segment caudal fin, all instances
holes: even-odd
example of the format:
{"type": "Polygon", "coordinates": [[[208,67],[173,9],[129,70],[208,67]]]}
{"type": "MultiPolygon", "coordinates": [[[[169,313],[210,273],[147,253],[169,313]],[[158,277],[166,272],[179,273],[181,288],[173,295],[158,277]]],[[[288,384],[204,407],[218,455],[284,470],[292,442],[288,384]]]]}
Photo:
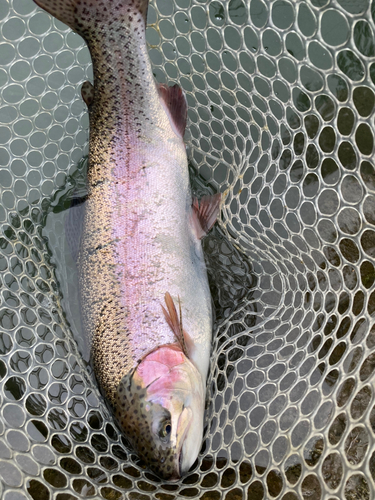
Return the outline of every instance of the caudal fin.
{"type": "Polygon", "coordinates": [[[132,20],[132,14],[141,13],[144,20],[146,19],[148,0],[111,0],[103,2],[103,0],[92,0],[88,2],[81,0],[34,0],[35,3],[56,18],[66,24],[75,31],[83,35],[87,29],[93,28],[99,24],[104,25],[111,23],[117,18],[128,19],[130,23],[132,20]]]}
{"type": "Polygon", "coordinates": [[[73,29],[76,29],[77,20],[76,22],[77,3],[80,3],[80,0],[34,0],[35,3],[56,18],[66,24],[73,29]]]}

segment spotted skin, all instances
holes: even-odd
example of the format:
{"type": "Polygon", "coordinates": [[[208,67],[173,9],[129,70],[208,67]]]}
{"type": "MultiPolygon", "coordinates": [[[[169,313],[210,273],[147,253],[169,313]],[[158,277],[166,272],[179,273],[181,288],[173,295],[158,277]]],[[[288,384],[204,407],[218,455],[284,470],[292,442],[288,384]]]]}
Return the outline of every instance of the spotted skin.
{"type": "MultiPolygon", "coordinates": [[[[183,327],[193,341],[189,356],[196,370],[199,384],[204,388],[209,364],[212,328],[211,299],[200,239],[197,235],[192,221],[194,216],[183,135],[186,118],[186,105],[181,92],[158,88],[153,77],[145,40],[146,0],[33,0],[40,6],[69,26],[84,38],[90,51],[93,63],[94,81],[93,93],[84,86],[84,94],[89,96],[90,135],[88,191],[77,265],[84,327],[97,379],[103,393],[114,407],[128,437],[133,432],[132,444],[155,471],[160,469],[153,464],[160,462],[151,435],[147,455],[141,451],[136,432],[125,425],[126,421],[119,410],[118,389],[123,378],[132,373],[146,356],[162,346],[176,344],[176,338],[165,319],[162,308],[167,291],[175,302],[181,301],[183,327]],[[172,105],[171,113],[165,110],[172,105]]],[[[196,434],[185,439],[194,440],[198,445],[185,445],[185,464],[179,470],[176,455],[170,477],[176,477],[194,461],[198,452],[199,439],[196,434]]],[[[199,408],[198,434],[202,435],[204,392],[200,390],[193,396],[203,400],[193,407],[199,408]]],[[[145,422],[137,420],[138,425],[143,426],[145,422]]],[[[163,469],[163,477],[169,477],[163,469]]]]}

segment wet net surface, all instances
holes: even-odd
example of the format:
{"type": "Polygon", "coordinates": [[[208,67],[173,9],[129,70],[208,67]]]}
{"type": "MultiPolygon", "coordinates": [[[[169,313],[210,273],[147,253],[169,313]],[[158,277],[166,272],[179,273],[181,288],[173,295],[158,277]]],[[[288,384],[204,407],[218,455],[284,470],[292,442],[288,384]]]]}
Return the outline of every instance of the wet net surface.
{"type": "Polygon", "coordinates": [[[155,75],[159,81],[182,85],[189,103],[188,143],[196,192],[206,192],[209,186],[226,194],[221,223],[204,241],[216,313],[204,443],[192,472],[178,484],[164,483],[143,468],[120,435],[72,338],[79,338],[76,300],[66,300],[76,292],[64,238],[64,210],[70,193],[82,184],[82,157],[87,154],[88,118],[80,96],[80,84],[92,76],[89,54],[81,38],[37,8],[31,0],[0,0],[0,182],[1,186],[0,287],[0,496],[5,500],[69,500],[87,498],[146,500],[200,499],[365,500],[375,498],[375,412],[374,399],[375,339],[375,171],[374,166],[375,2],[369,0],[249,1],[152,1],[147,36],[155,75]]]}

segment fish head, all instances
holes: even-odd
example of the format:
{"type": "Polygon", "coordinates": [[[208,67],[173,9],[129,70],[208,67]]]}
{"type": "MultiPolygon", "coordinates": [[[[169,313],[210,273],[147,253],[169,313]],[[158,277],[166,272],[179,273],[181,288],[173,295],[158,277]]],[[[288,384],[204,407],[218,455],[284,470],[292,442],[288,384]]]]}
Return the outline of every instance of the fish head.
{"type": "Polygon", "coordinates": [[[173,346],[163,346],[154,351],[143,359],[135,370],[120,381],[117,389],[115,415],[128,440],[137,453],[157,475],[167,480],[177,480],[188,471],[198,455],[202,440],[205,396],[205,390],[201,375],[195,366],[180,349],[173,346]]]}

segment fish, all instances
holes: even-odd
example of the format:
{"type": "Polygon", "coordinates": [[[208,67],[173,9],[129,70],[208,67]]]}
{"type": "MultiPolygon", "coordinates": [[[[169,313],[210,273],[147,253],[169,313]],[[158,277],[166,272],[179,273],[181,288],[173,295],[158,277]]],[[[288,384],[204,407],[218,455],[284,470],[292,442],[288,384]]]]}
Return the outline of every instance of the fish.
{"type": "Polygon", "coordinates": [[[197,199],[193,197],[189,180],[186,149],[183,139],[187,118],[187,103],[181,87],[155,83],[148,55],[145,34],[148,0],[34,0],[36,4],[79,34],[87,43],[93,63],[94,85],[87,82],[82,86],[82,96],[88,106],[90,129],[87,191],[77,259],[77,267],[84,332],[89,341],[92,362],[100,390],[113,407],[115,418],[129,443],[148,467],[163,479],[174,481],[186,474],[197,459],[202,442],[207,378],[212,340],[212,304],[201,241],[214,224],[220,213],[221,193],[197,199]]]}

